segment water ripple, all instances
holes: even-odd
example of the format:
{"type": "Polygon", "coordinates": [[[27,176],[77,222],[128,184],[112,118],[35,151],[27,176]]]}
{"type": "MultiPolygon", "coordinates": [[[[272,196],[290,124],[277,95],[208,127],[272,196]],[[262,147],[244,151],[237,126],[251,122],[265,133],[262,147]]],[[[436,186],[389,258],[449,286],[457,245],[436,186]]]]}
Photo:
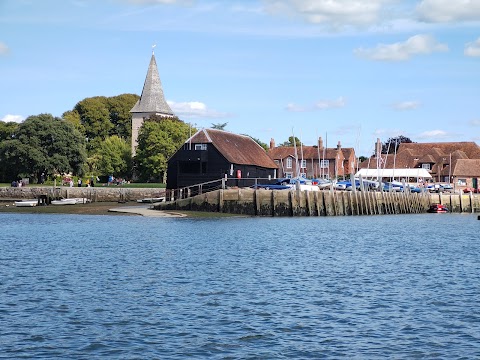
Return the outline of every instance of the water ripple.
{"type": "Polygon", "coordinates": [[[425,215],[286,219],[232,218],[222,219],[168,219],[104,216],[0,214],[0,359],[22,358],[37,359],[136,359],[143,358],[176,359],[194,358],[223,359],[393,358],[398,359],[427,358],[443,359],[480,357],[480,316],[476,310],[480,293],[480,243],[478,239],[478,221],[472,216],[450,214],[444,217],[425,215]]]}

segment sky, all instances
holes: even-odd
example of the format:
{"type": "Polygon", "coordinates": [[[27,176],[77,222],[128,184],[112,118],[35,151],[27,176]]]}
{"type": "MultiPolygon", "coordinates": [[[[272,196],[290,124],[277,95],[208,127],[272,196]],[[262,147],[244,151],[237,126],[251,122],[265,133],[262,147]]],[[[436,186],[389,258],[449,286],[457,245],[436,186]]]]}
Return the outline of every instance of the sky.
{"type": "Polygon", "coordinates": [[[49,113],[59,117],[86,97],[119,95],[126,93],[141,94],[152,51],[155,56],[166,100],[178,117],[198,128],[227,123],[226,130],[239,134],[248,134],[268,144],[273,137],[277,145],[294,135],[306,145],[315,145],[320,135],[328,147],[335,147],[340,140],[342,147],[353,147],[358,155],[371,156],[377,138],[384,142],[389,138],[403,135],[416,142],[476,141],[480,145],[480,0],[169,0],[0,0],[0,120],[22,122],[27,116],[49,113]]]}

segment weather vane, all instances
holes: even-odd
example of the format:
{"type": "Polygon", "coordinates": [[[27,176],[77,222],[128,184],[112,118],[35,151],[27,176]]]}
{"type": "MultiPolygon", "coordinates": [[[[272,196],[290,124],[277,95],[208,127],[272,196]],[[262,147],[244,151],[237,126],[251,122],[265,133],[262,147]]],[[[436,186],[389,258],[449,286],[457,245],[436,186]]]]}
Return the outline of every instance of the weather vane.
{"type": "Polygon", "coordinates": [[[154,49],[156,46],[156,44],[153,44],[152,47],[152,55],[154,55],[154,49]]]}

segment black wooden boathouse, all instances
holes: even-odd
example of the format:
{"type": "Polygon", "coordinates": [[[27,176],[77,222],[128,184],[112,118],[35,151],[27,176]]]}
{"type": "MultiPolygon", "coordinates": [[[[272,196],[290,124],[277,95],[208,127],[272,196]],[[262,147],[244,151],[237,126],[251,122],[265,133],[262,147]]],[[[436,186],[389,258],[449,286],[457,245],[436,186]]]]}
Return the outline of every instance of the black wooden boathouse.
{"type": "Polygon", "coordinates": [[[236,182],[236,186],[245,186],[252,185],[243,179],[253,178],[275,178],[277,166],[261,146],[248,136],[235,134],[217,129],[201,129],[185,142],[181,148],[168,160],[167,177],[167,189],[178,189],[223,178],[232,179],[240,179],[236,182]]]}

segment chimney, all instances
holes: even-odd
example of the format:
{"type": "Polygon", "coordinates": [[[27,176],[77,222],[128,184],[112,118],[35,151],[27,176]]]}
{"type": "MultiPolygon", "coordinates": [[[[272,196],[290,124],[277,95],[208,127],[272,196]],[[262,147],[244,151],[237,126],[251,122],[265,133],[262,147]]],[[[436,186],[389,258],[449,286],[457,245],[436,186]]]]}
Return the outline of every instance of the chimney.
{"type": "Polygon", "coordinates": [[[337,150],[341,150],[341,143],[342,142],[338,141],[337,148],[337,150]]]}
{"type": "Polygon", "coordinates": [[[270,143],[270,149],[276,148],[275,147],[275,142],[273,138],[271,138],[270,143]]]}
{"type": "Polygon", "coordinates": [[[380,158],[381,153],[382,149],[382,145],[380,139],[381,138],[377,138],[377,143],[376,141],[375,147],[376,151],[375,152],[375,156],[378,158],[380,158]]]}
{"type": "Polygon", "coordinates": [[[319,137],[318,140],[318,146],[319,150],[323,150],[324,148],[323,141],[322,137],[319,137]]]}

